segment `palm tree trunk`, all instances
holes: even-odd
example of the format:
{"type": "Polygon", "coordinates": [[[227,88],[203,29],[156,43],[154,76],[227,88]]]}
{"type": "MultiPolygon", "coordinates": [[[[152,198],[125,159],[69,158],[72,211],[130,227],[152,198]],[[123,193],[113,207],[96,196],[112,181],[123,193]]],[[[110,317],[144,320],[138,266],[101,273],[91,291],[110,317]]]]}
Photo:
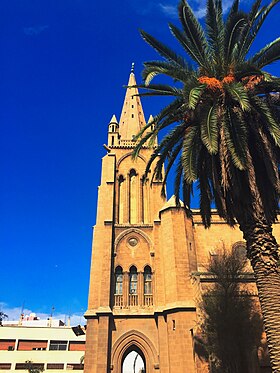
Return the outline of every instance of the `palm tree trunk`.
{"type": "Polygon", "coordinates": [[[270,359],[273,373],[280,373],[280,279],[279,256],[279,247],[272,233],[272,229],[270,225],[266,223],[265,218],[263,218],[257,222],[245,223],[239,225],[244,234],[244,237],[247,242],[247,252],[255,273],[256,281],[263,317],[264,325],[267,337],[270,359]]]}

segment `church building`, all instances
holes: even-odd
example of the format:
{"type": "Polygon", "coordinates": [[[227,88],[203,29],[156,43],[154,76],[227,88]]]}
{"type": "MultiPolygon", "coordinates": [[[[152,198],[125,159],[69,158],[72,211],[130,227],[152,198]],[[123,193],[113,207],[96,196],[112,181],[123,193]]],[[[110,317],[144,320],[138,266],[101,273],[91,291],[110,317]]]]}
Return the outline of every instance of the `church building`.
{"type": "MultiPolygon", "coordinates": [[[[128,354],[134,350],[143,360],[145,373],[194,373],[203,371],[197,358],[194,353],[193,337],[197,327],[197,314],[196,301],[201,290],[210,279],[207,275],[205,268],[211,255],[216,255],[217,251],[224,247],[243,251],[245,246],[240,229],[230,227],[214,213],[211,229],[205,229],[201,221],[198,211],[194,211],[191,219],[187,217],[183,208],[176,207],[174,196],[167,200],[161,196],[162,182],[157,180],[144,182],[143,175],[153,150],[147,146],[143,146],[137,158],[133,160],[132,155],[135,144],[134,136],[146,125],[144,114],[137,88],[127,88],[119,121],[114,114],[108,126],[108,142],[106,146],[107,153],[102,160],[102,168],[101,183],[99,187],[96,224],[94,228],[88,307],[85,316],[87,320],[86,352],[85,357],[85,373],[123,373],[123,363],[128,354]]],[[[129,77],[128,87],[134,86],[136,82],[133,68],[129,77]]],[[[248,279],[254,289],[254,277],[249,275],[248,279]]],[[[273,230],[278,237],[279,228],[278,224],[273,230]]]]}

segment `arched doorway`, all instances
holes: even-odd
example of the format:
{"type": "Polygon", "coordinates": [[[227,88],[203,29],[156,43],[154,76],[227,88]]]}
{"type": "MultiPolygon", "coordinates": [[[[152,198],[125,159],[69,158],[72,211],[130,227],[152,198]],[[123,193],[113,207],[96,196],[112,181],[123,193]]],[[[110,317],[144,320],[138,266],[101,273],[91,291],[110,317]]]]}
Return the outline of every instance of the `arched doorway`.
{"type": "MultiPolygon", "coordinates": [[[[126,359],[127,357],[133,360],[133,356],[139,355],[137,359],[139,362],[143,361],[142,365],[145,373],[154,373],[155,369],[159,369],[158,353],[155,348],[151,340],[142,333],[136,330],[132,330],[125,333],[118,338],[115,342],[112,349],[111,363],[111,367],[112,373],[134,373],[133,368],[133,363],[132,363],[132,371],[126,372],[124,370],[124,362],[126,365],[126,359]],[[134,352],[134,355],[128,355],[132,352],[134,352]]],[[[128,363],[128,367],[131,366],[128,363]]],[[[139,371],[134,372],[139,373],[139,371]]]]}
{"type": "Polygon", "coordinates": [[[146,366],[145,357],[143,353],[137,346],[133,345],[131,345],[124,354],[122,360],[122,366],[121,373],[146,373],[146,366]]]}

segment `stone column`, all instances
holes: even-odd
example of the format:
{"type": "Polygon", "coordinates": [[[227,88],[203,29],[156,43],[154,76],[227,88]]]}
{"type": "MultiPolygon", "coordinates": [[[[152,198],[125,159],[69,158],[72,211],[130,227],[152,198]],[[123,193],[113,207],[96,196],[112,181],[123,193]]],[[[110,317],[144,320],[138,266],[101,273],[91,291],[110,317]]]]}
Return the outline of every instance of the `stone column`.
{"type": "Polygon", "coordinates": [[[138,281],[137,286],[138,302],[138,306],[140,306],[140,307],[144,306],[144,286],[143,281],[144,277],[143,276],[143,272],[138,272],[138,281]]]}
{"type": "Polygon", "coordinates": [[[126,308],[128,307],[129,288],[129,274],[128,272],[124,272],[123,275],[123,307],[126,308]]]}

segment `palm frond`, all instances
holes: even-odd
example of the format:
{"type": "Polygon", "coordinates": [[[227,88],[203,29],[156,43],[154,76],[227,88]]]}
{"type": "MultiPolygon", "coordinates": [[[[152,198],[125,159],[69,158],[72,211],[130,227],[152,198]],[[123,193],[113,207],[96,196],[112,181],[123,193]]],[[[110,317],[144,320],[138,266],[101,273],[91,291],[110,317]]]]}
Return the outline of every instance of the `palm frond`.
{"type": "Polygon", "coordinates": [[[234,0],[230,9],[229,14],[227,20],[227,22],[238,12],[239,8],[239,0],[234,0]]]}
{"type": "Polygon", "coordinates": [[[228,17],[225,30],[225,42],[224,40],[225,48],[225,60],[227,66],[231,66],[233,62],[237,59],[240,39],[242,39],[243,31],[247,23],[247,15],[243,12],[234,13],[231,17],[228,17]]]}
{"type": "Polygon", "coordinates": [[[254,75],[258,75],[263,76],[263,72],[254,65],[250,63],[247,60],[246,62],[242,61],[242,62],[237,64],[235,68],[234,74],[236,78],[237,81],[240,81],[242,78],[247,77],[254,75]]]}
{"type": "Polygon", "coordinates": [[[246,165],[247,157],[246,159],[247,139],[247,131],[246,124],[241,112],[238,116],[238,114],[230,108],[227,109],[224,125],[225,133],[227,143],[227,147],[230,152],[232,161],[234,165],[237,169],[242,170],[246,169],[246,165]]]}
{"type": "Polygon", "coordinates": [[[261,3],[262,0],[256,0],[254,4],[252,5],[250,13],[248,15],[248,21],[246,26],[243,31],[243,36],[240,43],[239,50],[239,57],[240,61],[244,61],[244,59],[249,50],[252,43],[253,42],[251,33],[252,34],[253,33],[252,28],[255,21],[258,15],[259,10],[261,3]]]}
{"type": "Polygon", "coordinates": [[[278,122],[274,117],[269,107],[265,101],[256,96],[255,95],[252,99],[253,105],[254,105],[257,112],[257,115],[260,115],[268,129],[277,146],[280,146],[280,126],[278,122]]]}
{"type": "Polygon", "coordinates": [[[183,82],[189,79],[194,73],[192,66],[186,63],[186,65],[184,68],[173,63],[169,61],[152,61],[144,63],[144,69],[142,72],[142,77],[146,86],[148,86],[153,79],[158,75],[165,75],[174,79],[174,80],[183,82]]]}
{"type": "Polygon", "coordinates": [[[165,45],[149,34],[142,30],[140,30],[140,33],[143,39],[153,48],[163,57],[167,60],[172,62],[184,68],[185,64],[185,60],[182,57],[172,50],[165,45]]]}
{"type": "Polygon", "coordinates": [[[255,65],[260,69],[280,59],[280,37],[268,44],[252,57],[249,61],[251,63],[255,65]]]}
{"type": "Polygon", "coordinates": [[[185,181],[189,184],[193,183],[197,178],[198,173],[197,164],[197,159],[201,146],[198,140],[199,134],[199,130],[197,125],[193,125],[186,129],[183,144],[181,160],[184,172],[184,177],[185,181]]]}
{"type": "Polygon", "coordinates": [[[207,54],[208,47],[208,43],[202,27],[194,15],[193,11],[185,0],[182,0],[179,5],[178,10],[180,20],[184,31],[192,46],[192,48],[195,53],[199,58],[199,64],[202,66],[207,67],[208,63],[207,54]]]}
{"type": "Polygon", "coordinates": [[[205,108],[205,112],[203,114],[201,118],[201,139],[210,154],[217,154],[218,150],[218,133],[219,135],[218,126],[218,111],[217,106],[218,105],[214,104],[213,105],[207,108],[205,108]]]}
{"type": "Polygon", "coordinates": [[[241,50],[241,57],[244,58],[248,52],[258,33],[263,24],[273,7],[278,4],[280,0],[272,0],[269,5],[265,6],[260,10],[259,9],[261,2],[261,0],[257,0],[254,4],[250,13],[250,20],[249,25],[248,23],[249,28],[247,31],[247,37],[244,38],[243,48],[241,50]]]}
{"type": "Polygon", "coordinates": [[[206,24],[207,33],[212,51],[212,57],[216,62],[215,67],[218,67],[222,70],[217,72],[219,76],[223,72],[224,58],[224,45],[225,29],[224,25],[223,18],[221,3],[215,0],[207,0],[206,24]]]}
{"type": "Polygon", "coordinates": [[[173,96],[182,96],[182,89],[177,88],[169,85],[157,84],[151,84],[147,86],[145,85],[137,85],[129,87],[131,88],[137,88],[144,89],[147,91],[134,95],[137,96],[160,96],[164,95],[173,96]]]}
{"type": "Polygon", "coordinates": [[[200,214],[205,228],[209,228],[211,224],[211,203],[213,198],[210,185],[208,176],[209,168],[206,163],[205,158],[202,153],[201,157],[202,159],[200,167],[199,172],[198,186],[200,191],[200,214]]]}
{"type": "Polygon", "coordinates": [[[182,46],[188,55],[199,65],[205,68],[206,69],[208,69],[208,66],[206,62],[206,58],[202,60],[200,53],[198,53],[196,49],[194,49],[191,41],[186,35],[183,31],[179,30],[176,26],[170,23],[169,28],[174,37],[175,37],[182,46]]]}
{"type": "Polygon", "coordinates": [[[175,148],[172,151],[169,156],[167,160],[168,163],[167,164],[163,181],[163,186],[161,192],[161,193],[164,197],[165,190],[165,187],[164,187],[167,181],[168,176],[171,170],[173,165],[179,154],[182,149],[183,140],[183,136],[179,141],[175,148]]]}
{"type": "Polygon", "coordinates": [[[225,85],[226,87],[227,92],[228,92],[234,101],[237,101],[243,111],[248,111],[252,108],[251,107],[248,95],[242,83],[238,82],[239,83],[233,83],[225,85]]]}
{"type": "Polygon", "coordinates": [[[168,159],[174,148],[178,146],[177,144],[182,142],[184,132],[186,127],[186,123],[182,123],[177,126],[166,135],[161,142],[157,148],[156,151],[148,162],[146,168],[145,175],[149,171],[152,164],[157,157],[158,159],[152,177],[152,182],[154,179],[161,179],[162,173],[162,169],[164,162],[168,159]]]}
{"type": "Polygon", "coordinates": [[[191,89],[188,96],[188,107],[193,110],[196,108],[198,102],[206,87],[206,85],[204,84],[197,86],[191,89]]]}
{"type": "Polygon", "coordinates": [[[178,161],[178,162],[175,173],[174,184],[174,193],[177,207],[178,206],[180,205],[180,192],[183,181],[183,168],[182,163],[180,158],[178,161]]]}

